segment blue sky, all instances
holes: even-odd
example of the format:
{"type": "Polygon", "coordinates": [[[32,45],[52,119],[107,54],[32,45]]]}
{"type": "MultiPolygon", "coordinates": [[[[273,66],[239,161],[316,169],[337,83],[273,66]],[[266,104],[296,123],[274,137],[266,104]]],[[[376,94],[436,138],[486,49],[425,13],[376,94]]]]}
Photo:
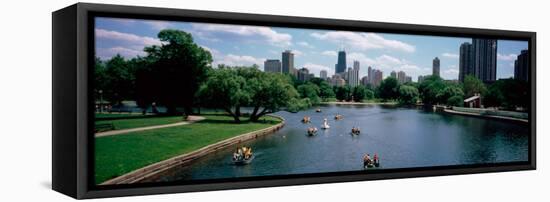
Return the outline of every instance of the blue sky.
{"type": "MultiPolygon", "coordinates": [[[[144,46],[161,45],[156,36],[159,31],[166,28],[179,29],[192,34],[196,43],[213,53],[214,65],[220,64],[235,65],[247,65],[258,64],[263,71],[263,62],[267,59],[281,59],[281,53],[285,50],[292,50],[295,54],[295,68],[306,67],[318,77],[320,70],[327,70],[329,75],[334,74],[334,65],[337,60],[337,51],[343,48],[347,54],[347,64],[351,67],[353,59],[359,61],[361,67],[360,76],[366,76],[368,66],[384,71],[384,77],[388,76],[391,71],[403,71],[415,81],[419,75],[429,75],[432,71],[432,60],[437,56],[441,61],[441,76],[446,79],[458,79],[458,56],[460,44],[464,42],[471,42],[470,38],[428,36],[393,34],[353,32],[326,30],[230,25],[198,23],[111,18],[96,18],[96,55],[103,59],[108,59],[117,54],[129,58],[146,55],[143,51],[144,46]]],[[[529,47],[526,41],[512,41],[498,40],[497,78],[506,78],[513,77],[513,63],[520,51],[529,47]]]]}

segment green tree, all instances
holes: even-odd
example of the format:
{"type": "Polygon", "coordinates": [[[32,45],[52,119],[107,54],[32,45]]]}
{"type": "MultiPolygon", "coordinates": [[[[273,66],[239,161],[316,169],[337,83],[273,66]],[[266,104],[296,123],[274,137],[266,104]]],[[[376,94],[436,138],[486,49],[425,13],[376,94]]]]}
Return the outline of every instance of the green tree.
{"type": "Polygon", "coordinates": [[[330,85],[326,80],[319,78],[313,78],[308,81],[312,83],[313,83],[319,87],[319,97],[325,100],[326,100],[329,98],[334,98],[335,96],[335,94],[332,87],[330,85]]]}
{"type": "Polygon", "coordinates": [[[157,36],[163,42],[161,46],[153,45],[144,49],[151,64],[146,70],[149,71],[142,72],[147,78],[140,77],[142,85],[140,96],[145,96],[167,107],[167,113],[176,113],[176,107],[183,107],[185,114],[193,114],[192,108],[194,104],[196,94],[200,86],[206,79],[208,71],[211,67],[212,58],[211,53],[194,43],[191,34],[178,30],[166,29],[159,32],[157,36]]]}
{"type": "Polygon", "coordinates": [[[104,96],[108,100],[115,104],[119,104],[126,99],[130,99],[134,98],[135,82],[135,71],[130,66],[128,61],[121,56],[117,54],[117,55],[106,61],[103,71],[99,70],[100,71],[96,70],[97,73],[102,74],[104,81],[97,81],[103,83],[103,85],[97,87],[103,88],[104,96]]]}
{"type": "Polygon", "coordinates": [[[347,85],[343,85],[345,86],[335,86],[334,89],[335,95],[337,100],[345,101],[349,101],[351,98],[351,90],[349,86],[347,85]]]}
{"type": "Polygon", "coordinates": [[[370,90],[365,87],[366,86],[359,85],[354,87],[352,92],[353,100],[357,102],[360,102],[364,100],[365,99],[372,99],[374,95],[373,95],[374,93],[370,90]]]}
{"type": "Polygon", "coordinates": [[[299,85],[297,89],[298,92],[302,98],[309,98],[309,99],[312,103],[313,104],[317,104],[321,101],[319,96],[320,90],[318,86],[312,83],[308,82],[305,84],[299,85]]]}
{"type": "Polygon", "coordinates": [[[413,86],[407,85],[401,85],[399,88],[399,99],[398,97],[399,103],[409,105],[416,104],[417,101],[419,96],[419,93],[417,88],[413,86]]]}
{"type": "Polygon", "coordinates": [[[387,77],[387,78],[383,80],[378,88],[378,93],[380,97],[381,98],[385,100],[397,99],[399,95],[399,85],[397,79],[392,77],[387,77]]]}
{"type": "Polygon", "coordinates": [[[528,99],[526,99],[528,96],[528,87],[526,82],[513,79],[500,79],[494,83],[489,86],[485,94],[483,94],[483,102],[484,106],[489,107],[501,107],[510,110],[516,110],[517,107],[526,108],[529,106],[528,99]]]}
{"type": "Polygon", "coordinates": [[[464,94],[461,87],[455,84],[446,84],[445,88],[443,88],[443,90],[438,93],[438,99],[441,103],[445,103],[446,105],[455,106],[459,106],[463,105],[464,95],[464,94]]]}
{"type": "MultiPolygon", "coordinates": [[[[249,106],[253,108],[252,112],[250,115],[250,121],[257,121],[264,115],[278,111],[294,103],[298,97],[298,93],[294,88],[290,80],[285,75],[265,73],[253,67],[229,67],[221,65],[216,69],[212,69],[209,74],[209,79],[201,87],[199,93],[201,99],[209,106],[223,109],[234,118],[235,122],[241,122],[241,107],[249,106]]],[[[300,110],[303,105],[298,105],[295,109],[300,110]]]]}
{"type": "Polygon", "coordinates": [[[440,96],[446,85],[442,79],[438,76],[428,76],[420,83],[419,88],[420,97],[423,103],[423,104],[430,105],[441,103],[440,96]]]}
{"type": "Polygon", "coordinates": [[[467,75],[464,79],[463,86],[463,90],[465,97],[470,97],[475,95],[476,94],[484,94],[486,90],[486,87],[481,80],[477,79],[476,77],[471,75],[467,75]]]}
{"type": "Polygon", "coordinates": [[[252,96],[248,106],[254,107],[250,117],[250,121],[256,122],[263,116],[267,114],[276,112],[290,105],[292,100],[298,97],[298,93],[288,78],[280,74],[273,74],[261,72],[256,68],[239,68],[240,73],[248,72],[252,72],[246,76],[248,89],[252,96]]]}
{"type": "Polygon", "coordinates": [[[241,106],[246,106],[250,101],[252,97],[247,86],[246,79],[242,76],[237,74],[236,70],[228,68],[219,68],[210,72],[209,78],[200,89],[199,94],[204,100],[208,100],[208,104],[214,107],[218,107],[226,111],[231,116],[232,116],[237,123],[241,122],[240,118],[241,114],[240,110],[241,106]]]}

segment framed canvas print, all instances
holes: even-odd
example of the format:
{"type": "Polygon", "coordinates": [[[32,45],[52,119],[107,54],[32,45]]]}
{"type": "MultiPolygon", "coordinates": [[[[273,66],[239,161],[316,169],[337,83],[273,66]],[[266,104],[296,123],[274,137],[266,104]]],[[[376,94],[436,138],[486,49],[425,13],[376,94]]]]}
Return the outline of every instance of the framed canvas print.
{"type": "Polygon", "coordinates": [[[536,33],[530,32],[387,23],[157,8],[78,3],[53,13],[53,189],[76,198],[87,198],[198,191],[430,176],[526,170],[535,169],[535,111],[536,33]]]}

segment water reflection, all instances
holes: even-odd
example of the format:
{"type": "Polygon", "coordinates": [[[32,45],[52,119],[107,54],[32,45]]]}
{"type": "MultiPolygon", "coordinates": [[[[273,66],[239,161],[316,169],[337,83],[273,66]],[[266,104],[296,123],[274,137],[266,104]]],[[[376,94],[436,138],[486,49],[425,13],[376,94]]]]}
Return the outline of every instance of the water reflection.
{"type": "Polygon", "coordinates": [[[528,125],[469,117],[436,113],[431,110],[373,105],[328,105],[321,107],[322,113],[316,113],[314,109],[297,113],[279,112],[286,120],[286,126],[276,133],[245,143],[256,151],[256,157],[251,164],[244,166],[234,166],[231,161],[231,153],[234,148],[230,148],[217,152],[197,161],[190,166],[176,169],[158,180],[162,181],[223,178],[329,172],[362,170],[362,157],[367,153],[380,155],[382,168],[399,168],[433,166],[503,162],[528,161],[528,125]],[[320,127],[324,118],[327,118],[331,129],[321,130],[313,137],[306,135],[306,129],[310,126],[320,127]],[[350,131],[353,126],[360,126],[361,134],[357,136],[350,135],[350,131]],[[300,120],[306,115],[311,117],[311,123],[304,124],[300,120]],[[334,114],[341,114],[345,117],[341,120],[334,120],[334,114]]]}

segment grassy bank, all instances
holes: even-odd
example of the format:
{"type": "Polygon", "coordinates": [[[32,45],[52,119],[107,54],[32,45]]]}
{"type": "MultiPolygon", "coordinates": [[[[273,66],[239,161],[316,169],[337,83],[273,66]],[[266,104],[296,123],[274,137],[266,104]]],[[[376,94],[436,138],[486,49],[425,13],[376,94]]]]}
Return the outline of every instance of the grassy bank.
{"type": "Polygon", "coordinates": [[[153,117],[149,117],[141,115],[131,115],[127,114],[121,115],[123,114],[114,115],[112,114],[107,117],[103,115],[103,118],[116,118],[118,119],[106,120],[96,120],[95,123],[96,125],[101,124],[113,124],[116,130],[135,128],[142,127],[157,125],[169,124],[178,122],[183,121],[183,116],[171,116],[153,117]],[[128,117],[128,119],[124,119],[124,117],[128,117]],[[139,117],[142,116],[142,118],[139,117]]]}
{"type": "Polygon", "coordinates": [[[240,124],[232,123],[233,119],[227,116],[211,114],[213,115],[202,115],[207,119],[188,125],[130,133],[123,135],[110,136],[100,137],[95,139],[95,177],[96,183],[101,183],[107,180],[148,165],[179,155],[190,152],[213,143],[245,133],[265,128],[276,124],[280,122],[279,120],[271,117],[265,117],[266,121],[258,123],[244,122],[240,124]]]}

